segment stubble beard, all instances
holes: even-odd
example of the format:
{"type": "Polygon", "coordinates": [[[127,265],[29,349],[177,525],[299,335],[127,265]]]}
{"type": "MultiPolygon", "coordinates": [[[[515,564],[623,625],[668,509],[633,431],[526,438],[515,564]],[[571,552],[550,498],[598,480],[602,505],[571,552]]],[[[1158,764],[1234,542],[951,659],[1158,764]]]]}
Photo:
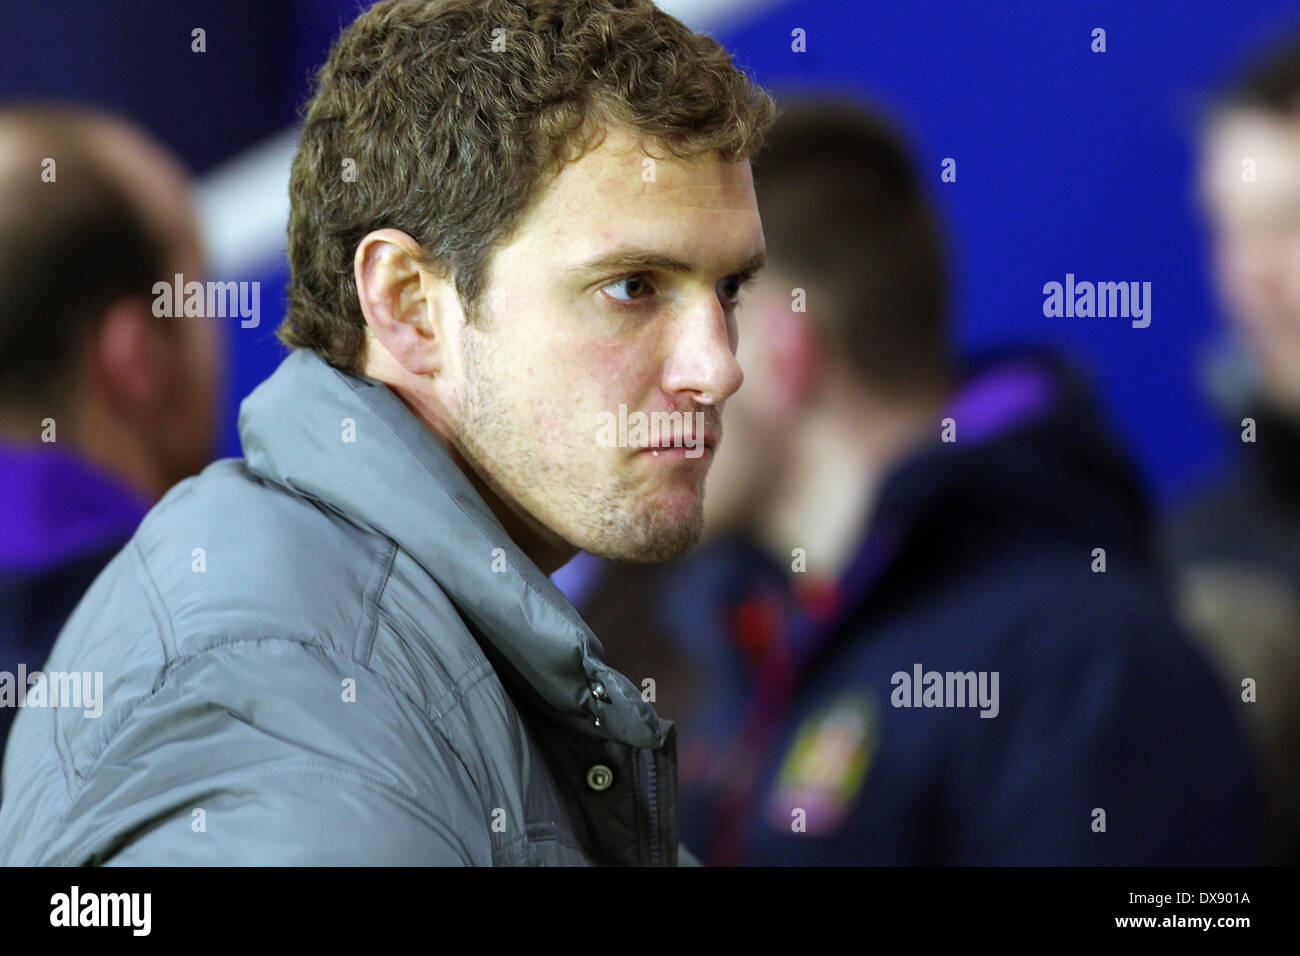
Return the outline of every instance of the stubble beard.
{"type": "MultiPolygon", "coordinates": [[[[595,415],[588,430],[581,428],[581,412],[566,413],[573,426],[561,440],[568,450],[558,461],[546,451],[546,437],[524,427],[525,415],[513,416],[503,387],[511,373],[491,334],[470,329],[463,338],[462,359],[466,385],[460,399],[458,441],[467,459],[509,500],[504,503],[522,510],[576,548],[608,559],[640,563],[658,563],[678,557],[699,541],[703,528],[703,477],[699,481],[693,505],[675,515],[658,500],[647,500],[643,485],[628,472],[613,475],[599,466],[611,452],[625,453],[627,449],[604,449],[597,445],[595,415]]],[[[542,417],[555,421],[564,420],[557,404],[542,417]]],[[[535,402],[528,408],[529,418],[538,408],[535,402]]]]}

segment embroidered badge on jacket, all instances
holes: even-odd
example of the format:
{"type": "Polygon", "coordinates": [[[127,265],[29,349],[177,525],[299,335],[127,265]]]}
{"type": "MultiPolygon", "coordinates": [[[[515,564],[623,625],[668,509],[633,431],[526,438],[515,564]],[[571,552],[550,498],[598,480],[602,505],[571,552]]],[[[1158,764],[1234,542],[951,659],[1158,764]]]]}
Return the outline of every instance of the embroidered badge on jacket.
{"type": "Polygon", "coordinates": [[[800,725],[779,771],[767,808],[768,822],[779,829],[789,827],[792,832],[824,835],[833,832],[842,824],[863,784],[876,745],[877,709],[872,700],[856,692],[840,696],[815,712],[800,725]]]}

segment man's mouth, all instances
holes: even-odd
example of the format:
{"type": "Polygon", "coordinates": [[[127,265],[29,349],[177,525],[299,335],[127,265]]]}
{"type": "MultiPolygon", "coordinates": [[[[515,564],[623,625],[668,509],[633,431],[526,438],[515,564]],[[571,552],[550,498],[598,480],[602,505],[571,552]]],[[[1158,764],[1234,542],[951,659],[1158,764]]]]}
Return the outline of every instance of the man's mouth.
{"type": "Polygon", "coordinates": [[[649,453],[654,457],[668,457],[673,459],[694,460],[703,460],[712,456],[713,450],[707,444],[694,447],[684,446],[658,446],[643,448],[639,454],[649,453]]]}
{"type": "Polygon", "coordinates": [[[603,411],[597,415],[597,443],[604,447],[631,448],[633,455],[648,453],[656,457],[667,455],[693,459],[711,456],[718,447],[722,432],[719,410],[687,412],[679,411],[628,411],[626,404],[619,404],[617,412],[603,411]]]}
{"type": "Polygon", "coordinates": [[[654,456],[669,455],[678,458],[702,458],[714,454],[721,438],[713,430],[706,430],[700,434],[688,436],[679,433],[671,437],[649,443],[639,448],[637,454],[648,453],[654,456]]]}

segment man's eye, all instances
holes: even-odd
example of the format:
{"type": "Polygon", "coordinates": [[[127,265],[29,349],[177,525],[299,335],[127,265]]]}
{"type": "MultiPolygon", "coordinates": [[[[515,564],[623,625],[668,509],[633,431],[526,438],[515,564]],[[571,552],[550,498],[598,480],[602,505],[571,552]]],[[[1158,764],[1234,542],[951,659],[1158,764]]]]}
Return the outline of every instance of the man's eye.
{"type": "Polygon", "coordinates": [[[605,286],[602,290],[616,301],[630,303],[640,298],[644,298],[646,293],[650,292],[651,288],[645,276],[639,275],[634,275],[619,279],[605,286]],[[613,292],[609,290],[621,290],[624,294],[620,295],[617,291],[613,292]]]}
{"type": "Polygon", "coordinates": [[[755,275],[735,275],[722,280],[718,285],[719,293],[725,300],[735,302],[739,297],[741,292],[755,281],[755,275]]]}

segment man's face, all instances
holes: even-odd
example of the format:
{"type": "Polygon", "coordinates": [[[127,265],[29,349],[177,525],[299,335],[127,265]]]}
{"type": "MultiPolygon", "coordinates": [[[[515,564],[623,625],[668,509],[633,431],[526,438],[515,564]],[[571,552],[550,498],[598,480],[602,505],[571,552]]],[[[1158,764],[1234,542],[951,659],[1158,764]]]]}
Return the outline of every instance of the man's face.
{"type": "MultiPolygon", "coordinates": [[[[163,325],[154,320],[157,363],[162,368],[161,383],[140,426],[154,468],[164,489],[203,468],[213,457],[219,420],[221,379],[224,373],[224,339],[218,319],[178,316],[163,325]]],[[[167,251],[166,271],[156,279],[170,283],[175,274],[182,274],[185,282],[206,280],[203,249],[192,181],[179,162],[133,128],[115,120],[93,121],[86,132],[98,156],[135,204],[162,249],[167,251]]]]}
{"type": "Polygon", "coordinates": [[[1251,112],[1236,112],[1219,119],[1210,136],[1203,166],[1203,188],[1214,231],[1216,277],[1232,321],[1261,373],[1268,395],[1282,407],[1300,410],[1300,115],[1290,120],[1251,112]]]}
{"type": "Polygon", "coordinates": [[[721,431],[722,404],[741,385],[735,311],[743,278],[760,266],[764,245],[748,161],[725,163],[715,154],[690,160],[657,159],[649,166],[634,133],[614,127],[599,148],[566,167],[545,190],[517,231],[493,256],[481,306],[483,322],[461,330],[456,443],[505,504],[575,548],[621,560],[656,561],[673,558],[694,544],[701,531],[704,481],[721,431]],[[634,428],[638,417],[677,412],[688,433],[638,435],[634,428]],[[609,422],[624,415],[629,423],[629,443],[655,439],[676,448],[611,447],[609,422]],[[701,412],[704,435],[693,432],[701,412]],[[703,440],[705,448],[682,447],[703,440]]]}
{"type": "Polygon", "coordinates": [[[805,317],[792,311],[791,291],[800,283],[781,271],[778,263],[770,262],[746,299],[744,323],[746,331],[737,354],[746,372],[745,387],[727,407],[724,419],[728,440],[711,470],[709,496],[705,510],[707,531],[711,534],[746,529],[767,506],[768,497],[786,475],[784,463],[790,461],[789,449],[803,409],[792,393],[798,373],[789,366],[791,338],[805,317]]]}

